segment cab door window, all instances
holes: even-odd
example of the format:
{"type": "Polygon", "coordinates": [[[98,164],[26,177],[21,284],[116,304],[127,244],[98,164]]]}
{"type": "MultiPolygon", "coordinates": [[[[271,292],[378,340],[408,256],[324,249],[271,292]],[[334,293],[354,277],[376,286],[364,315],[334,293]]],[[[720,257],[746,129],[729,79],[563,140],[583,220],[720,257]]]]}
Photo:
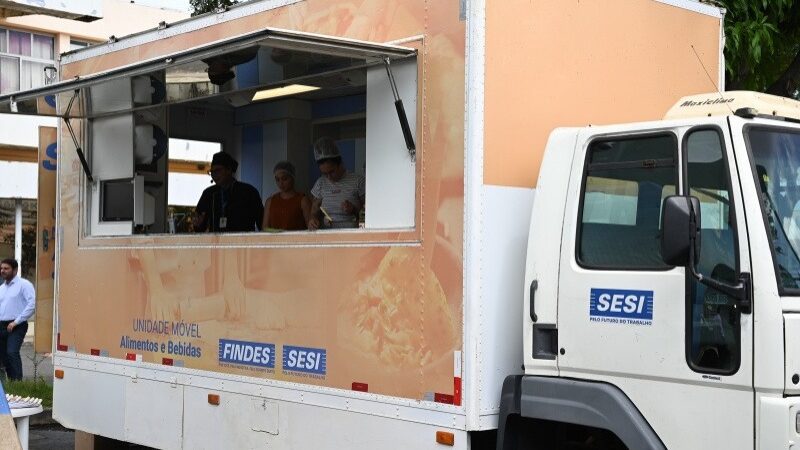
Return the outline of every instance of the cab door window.
{"type": "Polygon", "coordinates": [[[663,197],[674,193],[677,182],[677,142],[672,135],[653,135],[595,141],[588,147],[579,221],[577,260],[583,267],[604,270],[665,270],[670,268],[662,261],[660,249],[660,210],[663,197]]]}
{"type": "MultiPolygon", "coordinates": [[[[696,267],[699,273],[725,283],[735,284],[738,267],[734,213],[730,189],[729,172],[720,133],[717,129],[704,129],[690,132],[685,139],[686,177],[687,190],[690,195],[699,199],[701,207],[701,229],[699,262],[696,267]]],[[[740,360],[740,334],[739,313],[735,306],[736,300],[732,297],[698,282],[691,274],[687,274],[687,360],[693,369],[701,372],[734,373],[738,369],[740,360]]]]}

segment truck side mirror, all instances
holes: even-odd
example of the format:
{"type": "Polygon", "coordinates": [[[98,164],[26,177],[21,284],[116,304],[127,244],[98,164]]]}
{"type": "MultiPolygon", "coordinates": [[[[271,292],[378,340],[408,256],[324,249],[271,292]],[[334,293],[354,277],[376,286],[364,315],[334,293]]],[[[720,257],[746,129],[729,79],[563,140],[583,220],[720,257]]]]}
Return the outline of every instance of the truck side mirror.
{"type": "Polygon", "coordinates": [[[676,196],[669,196],[664,201],[662,209],[662,218],[661,253],[663,261],[667,264],[673,266],[688,266],[690,256],[692,252],[696,263],[699,257],[700,247],[699,243],[700,235],[700,203],[696,197],[676,196]]]}

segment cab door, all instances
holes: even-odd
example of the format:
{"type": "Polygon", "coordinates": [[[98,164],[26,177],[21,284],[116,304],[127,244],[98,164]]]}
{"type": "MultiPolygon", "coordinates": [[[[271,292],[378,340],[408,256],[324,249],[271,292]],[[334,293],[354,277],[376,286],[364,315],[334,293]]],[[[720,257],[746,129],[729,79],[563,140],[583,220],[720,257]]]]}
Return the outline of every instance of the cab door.
{"type": "Polygon", "coordinates": [[[700,284],[684,267],[670,267],[662,261],[660,247],[662,202],[666,196],[687,193],[698,198],[701,205],[701,251],[698,269],[703,275],[733,284],[741,273],[751,272],[740,190],[730,187],[738,178],[725,121],[709,118],[706,125],[628,132],[621,129],[600,135],[589,129],[580,141],[573,166],[571,193],[568,197],[559,278],[558,333],[559,348],[558,365],[561,376],[606,382],[622,390],[668,448],[685,449],[702,448],[753,449],[752,315],[744,313],[734,298],[700,284]]]}

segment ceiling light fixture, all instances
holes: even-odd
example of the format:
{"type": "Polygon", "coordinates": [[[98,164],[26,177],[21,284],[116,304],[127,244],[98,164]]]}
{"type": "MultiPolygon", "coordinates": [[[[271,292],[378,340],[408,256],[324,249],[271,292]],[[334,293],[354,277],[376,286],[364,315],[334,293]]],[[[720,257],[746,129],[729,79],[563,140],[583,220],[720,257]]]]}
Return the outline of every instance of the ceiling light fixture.
{"type": "Polygon", "coordinates": [[[257,101],[281,97],[293,95],[320,89],[320,87],[296,84],[259,91],[254,94],[252,101],[257,101]]]}

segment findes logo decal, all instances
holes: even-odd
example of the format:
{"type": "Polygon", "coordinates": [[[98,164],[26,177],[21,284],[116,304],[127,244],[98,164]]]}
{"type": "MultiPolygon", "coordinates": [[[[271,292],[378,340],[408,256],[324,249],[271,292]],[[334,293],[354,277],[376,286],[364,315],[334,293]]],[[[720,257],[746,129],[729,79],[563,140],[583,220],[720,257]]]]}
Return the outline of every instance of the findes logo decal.
{"type": "Polygon", "coordinates": [[[219,339],[219,345],[218,362],[222,364],[241,365],[257,367],[265,369],[274,369],[275,365],[275,345],[270,343],[263,343],[224,339],[219,339]]]}

